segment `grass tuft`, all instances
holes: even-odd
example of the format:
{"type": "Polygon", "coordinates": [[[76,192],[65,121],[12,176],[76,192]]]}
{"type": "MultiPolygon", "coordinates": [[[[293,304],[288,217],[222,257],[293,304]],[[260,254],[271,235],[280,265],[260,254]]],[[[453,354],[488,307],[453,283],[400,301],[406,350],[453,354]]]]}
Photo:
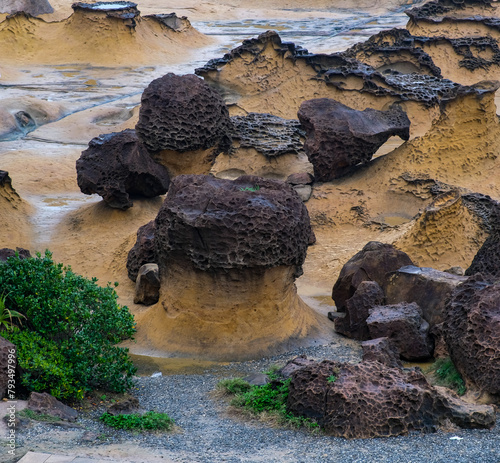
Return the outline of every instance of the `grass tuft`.
{"type": "Polygon", "coordinates": [[[466,391],[466,384],[450,358],[443,358],[441,359],[437,359],[427,371],[429,373],[433,376],[435,385],[446,387],[455,391],[460,396],[464,395],[466,391]]]}
{"type": "Polygon", "coordinates": [[[149,431],[158,430],[171,431],[174,425],[174,421],[167,414],[150,411],[142,415],[136,414],[130,414],[112,415],[106,412],[100,418],[105,424],[116,429],[149,431]]]}

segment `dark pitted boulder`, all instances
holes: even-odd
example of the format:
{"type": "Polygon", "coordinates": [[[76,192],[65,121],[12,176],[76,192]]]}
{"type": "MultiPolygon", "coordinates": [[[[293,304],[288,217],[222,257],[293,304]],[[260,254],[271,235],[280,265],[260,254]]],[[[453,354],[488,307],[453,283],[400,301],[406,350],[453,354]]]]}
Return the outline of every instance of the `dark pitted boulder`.
{"type": "Polygon", "coordinates": [[[444,333],[449,352],[454,364],[463,377],[482,391],[496,395],[500,394],[500,283],[490,284],[478,273],[456,288],[453,293],[445,309],[444,333]]]}
{"type": "Polygon", "coordinates": [[[54,11],[48,0],[3,0],[0,4],[0,13],[8,13],[10,14],[18,12],[23,12],[27,13],[32,16],[37,16],[43,14],[49,14],[54,12],[54,11]]]}
{"type": "Polygon", "coordinates": [[[368,108],[363,111],[352,109],[332,99],[323,98],[306,101],[302,103],[298,112],[298,117],[306,132],[306,139],[304,147],[310,161],[313,165],[316,180],[322,182],[329,181],[343,176],[351,172],[356,165],[368,163],[377,150],[392,136],[398,136],[404,140],[408,140],[410,135],[410,121],[403,110],[398,106],[392,106],[388,111],[381,111],[368,108]]]}
{"type": "Polygon", "coordinates": [[[155,238],[160,268],[168,267],[171,256],[184,259],[199,270],[288,266],[295,266],[297,276],[301,275],[311,231],[309,217],[306,207],[290,186],[283,182],[251,176],[243,176],[233,181],[206,176],[192,176],[187,175],[177,177],[173,180],[166,199],[157,217],[155,238]]]}
{"type": "Polygon", "coordinates": [[[157,263],[156,250],[154,241],[155,229],[155,223],[153,219],[152,221],[142,226],[138,229],[136,242],[128,254],[126,267],[128,272],[128,277],[135,282],[141,266],[148,263],[157,263]]]}
{"type": "Polygon", "coordinates": [[[17,247],[16,250],[5,248],[0,249],[0,261],[7,261],[8,258],[17,256],[21,259],[30,258],[31,254],[29,250],[22,248],[17,247]]]}
{"type": "Polygon", "coordinates": [[[429,335],[429,325],[422,317],[422,311],[416,303],[401,303],[394,305],[389,305],[376,307],[370,310],[370,315],[366,321],[371,338],[387,337],[392,341],[399,351],[401,358],[408,360],[421,360],[426,359],[432,356],[432,344],[429,335]]]}
{"type": "Polygon", "coordinates": [[[130,21],[130,27],[135,27],[136,23],[135,20],[140,14],[136,3],[125,1],[114,1],[112,2],[97,2],[93,3],[77,2],[72,4],[72,9],[76,12],[80,10],[86,11],[90,11],[95,13],[99,13],[107,17],[130,21]]]}
{"type": "Polygon", "coordinates": [[[454,289],[458,285],[468,278],[451,274],[427,267],[405,266],[396,271],[389,274],[384,289],[387,304],[396,304],[402,302],[416,302],[422,311],[424,319],[432,326],[443,322],[444,318],[443,312],[446,301],[454,289]]]}
{"type": "Polygon", "coordinates": [[[484,277],[494,281],[500,280],[500,232],[493,233],[485,241],[475,256],[469,268],[465,272],[466,275],[470,276],[480,272],[484,277]]]}
{"type": "Polygon", "coordinates": [[[15,352],[16,348],[15,345],[1,336],[0,337],[0,400],[7,396],[8,387],[9,381],[9,376],[11,372],[15,371],[17,363],[16,358],[15,352]]]}
{"type": "Polygon", "coordinates": [[[356,254],[344,265],[334,286],[332,292],[332,297],[339,312],[345,312],[347,299],[351,298],[362,281],[376,281],[382,288],[385,285],[387,273],[395,271],[404,266],[413,265],[409,256],[405,253],[388,244],[373,241],[366,244],[361,251],[356,254]]]}
{"type": "Polygon", "coordinates": [[[345,317],[339,317],[335,319],[335,331],[353,339],[362,340],[366,340],[371,339],[366,321],[369,316],[370,309],[383,304],[385,300],[384,294],[379,284],[374,281],[364,281],[360,283],[352,297],[346,301],[346,306],[345,317]]]}
{"type": "Polygon", "coordinates": [[[39,414],[44,414],[59,418],[63,420],[72,421],[76,421],[78,414],[76,410],[64,404],[48,393],[31,392],[30,396],[29,396],[27,408],[39,414]]]}
{"type": "Polygon", "coordinates": [[[144,146],[139,140],[134,130],[127,129],[121,132],[102,135],[91,140],[88,149],[84,151],[76,163],[78,185],[83,193],[90,195],[95,193],[99,194],[110,207],[125,210],[133,205],[131,196],[153,197],[164,194],[168,189],[170,179],[167,170],[152,159],[144,146]]]}
{"type": "Polygon", "coordinates": [[[154,263],[147,263],[140,267],[136,282],[136,287],[134,299],[134,303],[137,304],[152,305],[159,301],[160,282],[158,265],[154,263]]]}
{"type": "Polygon", "coordinates": [[[362,351],[362,359],[364,362],[377,361],[391,368],[402,368],[403,365],[399,358],[399,350],[390,339],[386,337],[378,338],[370,340],[364,341],[361,343],[362,351]]]}
{"type": "Polygon", "coordinates": [[[251,176],[242,176],[233,181],[202,175],[180,175],[173,179],[169,192],[155,220],[155,237],[157,261],[160,273],[160,301],[137,320],[138,325],[137,342],[152,350],[215,360],[244,360],[288,351],[293,347],[309,345],[332,334],[319,316],[301,300],[297,293],[294,279],[301,274],[311,232],[307,209],[290,185],[280,181],[251,176]]]}
{"type": "Polygon", "coordinates": [[[137,134],[149,151],[154,152],[165,150],[171,150],[179,153],[214,148],[217,152],[226,151],[230,148],[231,141],[230,137],[231,123],[226,106],[220,95],[201,79],[194,75],[188,75],[180,76],[170,73],[152,81],[142,94],[139,120],[136,126],[137,134]]]}
{"type": "Polygon", "coordinates": [[[316,363],[313,359],[308,359],[305,355],[301,355],[287,362],[287,364],[276,372],[278,375],[284,378],[290,378],[294,372],[300,369],[313,364],[316,363]]]}
{"type": "Polygon", "coordinates": [[[287,404],[288,410],[297,415],[317,420],[327,433],[337,437],[354,438],[366,438],[395,436],[407,434],[412,431],[431,432],[435,431],[448,420],[458,425],[474,428],[491,428],[495,422],[495,415],[493,407],[485,406],[458,409],[457,405],[464,406],[463,401],[453,402],[429,385],[421,371],[417,369],[407,369],[391,368],[377,361],[366,361],[356,364],[345,364],[327,360],[297,370],[292,376],[287,404]],[[467,412],[467,418],[462,415],[467,412]]]}

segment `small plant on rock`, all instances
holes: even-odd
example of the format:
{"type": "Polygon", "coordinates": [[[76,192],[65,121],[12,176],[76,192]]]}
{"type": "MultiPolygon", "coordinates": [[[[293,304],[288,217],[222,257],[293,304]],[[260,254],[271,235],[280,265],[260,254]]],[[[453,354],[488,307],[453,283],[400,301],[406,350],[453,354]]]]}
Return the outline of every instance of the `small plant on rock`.
{"type": "Polygon", "coordinates": [[[436,385],[447,387],[454,390],[459,395],[464,395],[466,391],[466,387],[465,382],[450,358],[440,358],[442,359],[437,359],[427,372],[431,374],[434,378],[434,381],[436,385]]]}

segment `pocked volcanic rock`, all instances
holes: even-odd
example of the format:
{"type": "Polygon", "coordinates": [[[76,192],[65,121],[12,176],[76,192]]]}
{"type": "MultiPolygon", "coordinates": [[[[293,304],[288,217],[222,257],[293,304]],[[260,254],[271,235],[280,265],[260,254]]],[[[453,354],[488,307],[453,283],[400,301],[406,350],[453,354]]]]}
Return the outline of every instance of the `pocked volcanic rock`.
{"type": "Polygon", "coordinates": [[[138,343],[153,349],[180,355],[194,355],[206,358],[233,360],[257,357],[309,342],[321,333],[318,317],[297,295],[294,279],[301,274],[310,235],[310,225],[307,210],[298,196],[289,185],[279,181],[250,176],[243,176],[233,181],[218,179],[208,176],[181,175],[173,180],[166,199],[155,221],[155,238],[161,282],[160,303],[138,317],[138,343]]]}
{"type": "Polygon", "coordinates": [[[167,167],[172,175],[208,173],[215,158],[219,153],[230,149],[231,142],[230,133],[232,126],[226,106],[220,95],[199,78],[194,75],[180,76],[170,73],[163,77],[153,80],[143,92],[138,122],[136,126],[137,134],[149,151],[155,155],[155,159],[167,167]]]}
{"type": "Polygon", "coordinates": [[[110,207],[126,210],[133,205],[131,196],[154,197],[165,193],[168,189],[170,179],[167,171],[164,167],[153,161],[148,152],[139,140],[134,130],[129,129],[122,132],[102,135],[91,140],[88,149],[84,151],[76,163],[78,185],[84,194],[99,194],[110,207]]]}
{"type": "Polygon", "coordinates": [[[392,136],[398,136],[407,141],[410,135],[410,121],[402,109],[398,106],[392,106],[388,111],[380,111],[369,109],[362,111],[354,110],[332,99],[323,98],[305,101],[301,105],[298,112],[298,117],[306,132],[306,139],[304,147],[309,159],[313,165],[315,178],[319,181],[329,181],[343,176],[352,171],[354,167],[368,162],[376,151],[392,136]]]}

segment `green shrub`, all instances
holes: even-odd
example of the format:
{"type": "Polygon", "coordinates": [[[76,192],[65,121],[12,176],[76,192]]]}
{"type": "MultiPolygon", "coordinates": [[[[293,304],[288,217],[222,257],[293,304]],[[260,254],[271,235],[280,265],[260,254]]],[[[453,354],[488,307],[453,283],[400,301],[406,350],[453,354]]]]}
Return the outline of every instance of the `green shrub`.
{"type": "Polygon", "coordinates": [[[465,383],[463,379],[450,358],[443,358],[441,359],[437,359],[431,367],[430,366],[429,372],[434,374],[435,378],[435,384],[441,386],[447,387],[456,391],[458,395],[464,395],[466,391],[465,383]]]}
{"type": "Polygon", "coordinates": [[[249,391],[251,389],[251,385],[246,381],[241,378],[237,378],[233,379],[226,379],[221,381],[217,384],[217,388],[229,394],[235,395],[238,394],[242,394],[249,391]]]}
{"type": "Polygon", "coordinates": [[[136,370],[128,356],[128,350],[115,346],[119,342],[132,336],[136,330],[133,318],[127,307],[121,307],[117,302],[116,292],[109,284],[105,287],[98,286],[95,278],[90,280],[72,272],[71,268],[53,262],[51,254],[47,250],[44,257],[38,254],[35,258],[21,259],[13,257],[0,264],[0,292],[8,292],[6,304],[26,317],[22,333],[28,332],[33,335],[1,332],[2,336],[14,342],[18,348],[18,362],[24,366],[23,383],[33,390],[49,391],[58,398],[79,398],[86,392],[97,388],[117,392],[123,392],[132,386],[132,377],[136,370]],[[24,347],[23,342],[32,348],[24,347]]]}
{"type": "Polygon", "coordinates": [[[107,425],[114,428],[128,430],[171,430],[174,424],[174,422],[167,414],[150,411],[142,415],[133,414],[112,415],[106,412],[99,418],[107,425]]]}

